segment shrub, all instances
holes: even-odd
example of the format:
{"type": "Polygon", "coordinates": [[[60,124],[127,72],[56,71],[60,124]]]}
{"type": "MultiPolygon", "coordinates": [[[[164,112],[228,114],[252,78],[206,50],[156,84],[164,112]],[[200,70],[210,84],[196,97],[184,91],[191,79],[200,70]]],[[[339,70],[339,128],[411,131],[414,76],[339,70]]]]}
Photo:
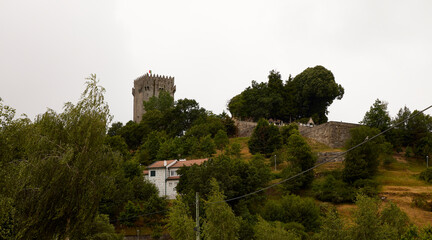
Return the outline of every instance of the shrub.
{"type": "Polygon", "coordinates": [[[273,201],[271,200],[266,203],[262,211],[262,217],[268,221],[279,221],[284,223],[288,223],[293,222],[299,223],[305,227],[306,231],[312,231],[317,229],[320,225],[320,210],[312,198],[302,198],[296,195],[285,195],[281,200],[277,201],[273,201]]]}
{"type": "Polygon", "coordinates": [[[430,202],[428,201],[429,199],[427,195],[425,194],[418,194],[420,195],[415,195],[412,200],[412,205],[415,207],[428,211],[432,211],[432,201],[430,202]]]}
{"type": "Polygon", "coordinates": [[[432,168],[427,168],[425,171],[421,172],[419,177],[420,179],[429,183],[432,183],[432,168]]]}
{"type": "Polygon", "coordinates": [[[324,181],[314,184],[312,189],[316,198],[322,201],[337,203],[349,202],[353,202],[355,198],[355,189],[351,186],[340,179],[336,179],[333,175],[329,175],[325,177],[324,181]]]}

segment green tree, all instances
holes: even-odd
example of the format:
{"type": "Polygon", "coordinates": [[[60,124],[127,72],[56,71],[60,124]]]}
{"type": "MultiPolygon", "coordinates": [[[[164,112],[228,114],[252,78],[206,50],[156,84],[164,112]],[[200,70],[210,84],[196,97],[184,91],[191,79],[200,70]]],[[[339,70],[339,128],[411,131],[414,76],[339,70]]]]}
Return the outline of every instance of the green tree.
{"type": "Polygon", "coordinates": [[[300,240],[301,238],[291,231],[287,231],[283,228],[283,224],[282,223],[277,221],[272,223],[265,221],[262,217],[258,217],[258,221],[254,228],[255,230],[255,239],[260,240],[266,240],[283,239],[300,240]]]}
{"type": "Polygon", "coordinates": [[[383,225],[379,217],[379,202],[376,200],[362,195],[358,195],[356,203],[357,209],[354,213],[354,226],[350,230],[350,234],[352,238],[362,240],[396,239],[397,235],[397,230],[389,227],[389,225],[384,224],[383,225]]]}
{"type": "Polygon", "coordinates": [[[215,144],[217,148],[217,149],[221,150],[225,148],[229,143],[229,139],[227,133],[225,131],[221,130],[219,130],[215,136],[214,139],[215,144]]]}
{"type": "MultiPolygon", "coordinates": [[[[282,175],[285,179],[290,177],[298,173],[306,170],[311,168],[315,165],[316,161],[316,157],[313,153],[310,147],[304,139],[298,134],[292,134],[288,139],[286,147],[287,160],[290,162],[290,166],[283,170],[282,175]]],[[[298,178],[293,181],[285,181],[284,185],[288,190],[292,191],[296,191],[300,188],[305,188],[309,186],[312,182],[314,177],[314,170],[307,172],[303,174],[298,178]]]]}
{"type": "Polygon", "coordinates": [[[195,239],[195,230],[194,232],[195,223],[190,215],[189,208],[182,200],[181,196],[179,194],[171,207],[168,216],[168,222],[167,226],[171,237],[175,240],[185,240],[189,239],[191,240],[195,239]]]}
{"type": "Polygon", "coordinates": [[[284,223],[288,223],[293,222],[299,223],[304,226],[307,231],[314,231],[318,229],[320,225],[320,210],[312,198],[301,198],[300,196],[287,194],[280,201],[271,200],[267,201],[262,210],[262,217],[268,221],[279,221],[284,223]]]}
{"type": "Polygon", "coordinates": [[[165,113],[171,110],[174,106],[174,98],[166,91],[160,91],[158,96],[153,96],[147,101],[143,101],[144,109],[147,111],[155,110],[159,110],[160,112],[165,113]]]}
{"type": "Polygon", "coordinates": [[[120,223],[121,223],[129,227],[134,226],[135,222],[138,220],[138,216],[142,213],[140,206],[136,204],[131,201],[128,201],[124,208],[124,209],[120,214],[120,223]]]}
{"type": "Polygon", "coordinates": [[[334,209],[330,209],[325,215],[325,216],[322,221],[322,226],[319,233],[318,233],[314,235],[314,239],[321,240],[347,240],[351,239],[347,228],[343,221],[340,218],[338,212],[334,209]]]}
{"type": "MultiPolygon", "coordinates": [[[[352,183],[359,179],[364,179],[371,178],[377,173],[379,164],[379,157],[382,152],[382,144],[385,141],[383,135],[377,137],[350,151],[346,154],[345,161],[345,166],[343,170],[343,178],[345,182],[352,183]]],[[[378,134],[379,130],[374,128],[370,128],[365,126],[361,126],[351,130],[351,137],[347,144],[346,148],[349,149],[361,143],[378,134]]]]}
{"type": "Polygon", "coordinates": [[[249,151],[253,154],[260,153],[265,155],[270,156],[273,152],[281,147],[281,138],[278,127],[274,125],[270,125],[266,119],[260,119],[257,124],[248,142],[249,151]]]}
{"type": "Polygon", "coordinates": [[[364,117],[362,121],[360,123],[372,128],[376,128],[380,130],[381,131],[383,131],[387,129],[391,126],[391,119],[388,112],[387,107],[388,103],[380,100],[376,99],[374,103],[370,108],[370,110],[366,112],[364,117]]]}
{"type": "Polygon", "coordinates": [[[220,190],[218,183],[215,178],[210,181],[211,187],[211,191],[208,200],[205,205],[205,220],[202,227],[203,229],[203,236],[209,240],[238,239],[238,233],[240,225],[239,220],[234,213],[228,204],[224,201],[225,197],[220,190]]]}
{"type": "Polygon", "coordinates": [[[108,106],[104,100],[104,89],[98,86],[95,74],[88,78],[86,89],[77,105],[66,103],[64,113],[58,114],[51,110],[42,115],[38,116],[31,130],[31,137],[27,138],[26,148],[28,165],[25,170],[25,175],[22,180],[25,187],[19,191],[16,197],[17,218],[20,222],[18,230],[18,238],[30,239],[35,238],[45,239],[68,238],[82,232],[82,228],[93,221],[97,213],[98,206],[104,187],[106,173],[112,169],[112,165],[116,160],[104,145],[107,126],[111,119],[108,106]]]}
{"type": "Polygon", "coordinates": [[[320,123],[327,122],[327,115],[328,111],[327,109],[332,103],[336,99],[340,100],[343,97],[344,91],[343,87],[335,82],[333,73],[322,66],[316,66],[312,68],[308,68],[298,75],[294,77],[292,81],[287,84],[292,84],[294,91],[294,101],[296,106],[298,106],[298,118],[308,118],[317,113],[318,118],[316,123],[320,123]]]}

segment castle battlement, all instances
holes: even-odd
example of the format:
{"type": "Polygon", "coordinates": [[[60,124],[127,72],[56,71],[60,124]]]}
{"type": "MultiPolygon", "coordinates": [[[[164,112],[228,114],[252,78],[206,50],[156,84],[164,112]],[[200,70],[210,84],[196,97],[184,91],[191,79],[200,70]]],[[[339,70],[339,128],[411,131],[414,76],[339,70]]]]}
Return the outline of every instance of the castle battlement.
{"type": "Polygon", "coordinates": [[[176,86],[174,84],[174,77],[161,75],[157,75],[147,73],[134,80],[134,86],[132,89],[132,94],[134,97],[134,115],[133,117],[134,121],[138,123],[142,120],[142,116],[145,112],[143,102],[148,100],[154,96],[158,96],[161,91],[165,91],[169,93],[173,97],[176,90],[176,86]]]}

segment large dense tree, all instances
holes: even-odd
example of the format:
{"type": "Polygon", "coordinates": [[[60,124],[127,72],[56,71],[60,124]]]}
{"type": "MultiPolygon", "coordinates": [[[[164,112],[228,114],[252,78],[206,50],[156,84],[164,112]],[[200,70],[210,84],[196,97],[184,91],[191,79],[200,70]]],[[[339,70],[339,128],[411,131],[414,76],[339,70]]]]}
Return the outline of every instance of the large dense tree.
{"type": "Polygon", "coordinates": [[[268,78],[268,83],[258,83],[252,80],[252,85],[231,99],[228,104],[228,109],[234,117],[241,119],[251,119],[256,121],[260,118],[270,118],[282,120],[286,122],[299,119],[313,117],[316,123],[327,122],[327,109],[332,103],[334,99],[342,99],[344,92],[342,86],[336,83],[332,72],[321,66],[317,66],[313,68],[308,68],[292,79],[291,75],[284,85],[280,73],[274,70],[270,71],[268,78]]]}
{"type": "Polygon", "coordinates": [[[320,123],[327,122],[327,109],[332,103],[336,99],[340,100],[343,97],[344,91],[343,87],[335,82],[333,73],[322,66],[316,66],[312,68],[308,68],[294,78],[291,83],[294,87],[294,99],[295,105],[298,109],[298,118],[313,117],[315,122],[320,123]]]}

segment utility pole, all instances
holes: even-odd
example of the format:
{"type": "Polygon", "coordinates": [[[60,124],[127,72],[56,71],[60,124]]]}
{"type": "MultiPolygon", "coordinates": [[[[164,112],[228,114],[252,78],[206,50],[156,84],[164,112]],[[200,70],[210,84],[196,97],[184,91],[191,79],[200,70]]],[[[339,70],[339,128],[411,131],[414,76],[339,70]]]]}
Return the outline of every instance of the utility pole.
{"type": "Polygon", "coordinates": [[[200,193],[196,192],[196,228],[195,226],[196,234],[196,240],[200,240],[200,232],[199,215],[199,194],[200,193]]]}
{"type": "Polygon", "coordinates": [[[276,159],[276,155],[274,155],[275,167],[275,172],[277,170],[276,159]]]}

